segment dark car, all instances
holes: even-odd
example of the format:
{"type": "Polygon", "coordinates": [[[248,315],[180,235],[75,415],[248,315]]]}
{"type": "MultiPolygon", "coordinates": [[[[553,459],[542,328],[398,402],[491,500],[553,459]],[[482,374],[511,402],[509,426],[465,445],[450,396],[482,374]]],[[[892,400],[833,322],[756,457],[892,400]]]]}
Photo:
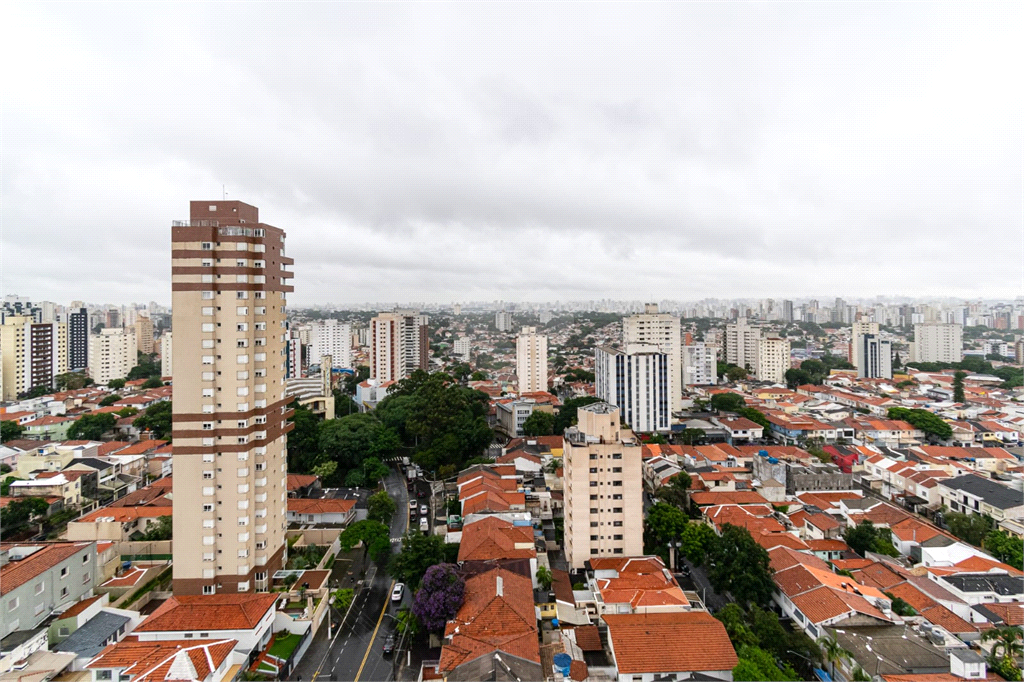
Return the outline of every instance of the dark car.
{"type": "Polygon", "coordinates": [[[395,638],[393,634],[389,634],[386,638],[383,645],[383,654],[390,654],[394,652],[395,646],[395,638]]]}

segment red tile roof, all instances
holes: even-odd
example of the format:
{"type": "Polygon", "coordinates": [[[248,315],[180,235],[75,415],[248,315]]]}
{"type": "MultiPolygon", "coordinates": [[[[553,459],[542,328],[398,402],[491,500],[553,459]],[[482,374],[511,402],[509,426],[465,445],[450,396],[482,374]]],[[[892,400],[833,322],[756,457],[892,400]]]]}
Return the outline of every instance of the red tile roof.
{"type": "Polygon", "coordinates": [[[632,614],[606,614],[602,617],[606,622],[619,674],[665,673],[670,672],[731,670],[738,662],[738,658],[722,623],[706,612],[687,612],[632,614]]]}
{"type": "Polygon", "coordinates": [[[60,614],[59,619],[63,620],[69,618],[74,617],[81,613],[94,603],[100,600],[102,596],[96,596],[84,599],[76,603],[60,614]]]}
{"type": "Polygon", "coordinates": [[[457,561],[488,561],[510,559],[535,558],[536,556],[532,527],[515,526],[512,522],[491,516],[464,526],[457,561]]]}
{"type": "Polygon", "coordinates": [[[334,499],[319,499],[297,498],[289,498],[287,501],[287,511],[298,514],[316,514],[337,513],[346,514],[356,505],[356,500],[334,499]]]}
{"type": "Polygon", "coordinates": [[[277,595],[269,593],[227,594],[176,596],[167,600],[135,629],[140,632],[211,630],[246,630],[255,628],[261,620],[274,606],[277,595]]]}
{"type": "Polygon", "coordinates": [[[734,504],[738,505],[759,504],[765,505],[769,504],[768,500],[763,497],[759,494],[751,491],[726,491],[716,492],[710,491],[708,492],[696,492],[691,494],[691,499],[696,505],[700,506],[734,504]]]}
{"type": "MultiPolygon", "coordinates": [[[[50,544],[42,543],[32,543],[24,546],[37,546],[42,544],[42,548],[19,561],[10,561],[0,569],[0,595],[6,594],[35,578],[45,571],[57,565],[89,547],[93,543],[87,542],[59,542],[50,544]]],[[[18,545],[5,545],[5,547],[13,547],[18,545]]]]}
{"type": "Polygon", "coordinates": [[[314,484],[319,478],[315,475],[309,475],[293,474],[289,473],[287,476],[287,491],[295,491],[301,488],[314,484]]]}
{"type": "Polygon", "coordinates": [[[108,646],[85,667],[92,669],[120,668],[122,676],[131,676],[133,682],[161,682],[181,679],[178,673],[172,673],[172,666],[195,670],[194,677],[189,671],[190,679],[203,680],[220,667],[231,654],[238,641],[233,639],[217,640],[182,640],[140,641],[135,637],[129,637],[121,642],[108,646]]]}

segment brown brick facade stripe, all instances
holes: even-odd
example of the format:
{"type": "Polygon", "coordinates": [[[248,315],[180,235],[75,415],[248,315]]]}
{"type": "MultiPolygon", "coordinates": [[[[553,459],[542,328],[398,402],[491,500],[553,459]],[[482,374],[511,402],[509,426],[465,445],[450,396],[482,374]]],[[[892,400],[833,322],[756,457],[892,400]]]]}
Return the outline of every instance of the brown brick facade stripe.
{"type": "Polygon", "coordinates": [[[217,593],[238,593],[238,582],[249,582],[249,592],[254,591],[255,574],[259,572],[266,573],[269,586],[275,572],[283,568],[285,547],[282,546],[269,557],[266,565],[253,567],[244,577],[233,574],[224,574],[218,575],[213,579],[185,579],[173,578],[173,594],[188,595],[195,595],[202,594],[203,585],[218,584],[217,593]]]}
{"type": "MultiPolygon", "coordinates": [[[[268,430],[268,435],[266,439],[250,441],[244,444],[218,444],[214,446],[186,446],[174,445],[174,455],[187,455],[208,454],[212,451],[227,453],[234,453],[248,451],[254,448],[268,445],[281,436],[291,432],[295,426],[292,422],[288,422],[280,429],[268,430]]],[[[201,432],[208,437],[213,431],[201,432]]]]}
{"type": "Polygon", "coordinates": [[[252,440],[245,444],[229,443],[224,443],[213,446],[198,446],[194,447],[182,446],[176,446],[174,452],[188,454],[192,451],[209,452],[211,448],[221,451],[231,452],[238,451],[238,448],[247,449],[266,445],[294,429],[294,424],[282,420],[276,425],[267,424],[257,425],[243,429],[233,428],[227,428],[208,430],[172,432],[175,439],[190,438],[217,437],[215,436],[235,437],[259,431],[266,431],[267,435],[264,439],[252,440]]]}
{"type": "MultiPolygon", "coordinates": [[[[205,422],[219,420],[238,419],[249,418],[255,416],[271,416],[273,413],[290,404],[291,400],[285,398],[263,408],[256,408],[241,412],[233,412],[223,411],[212,413],[202,413],[180,414],[174,416],[175,423],[195,421],[200,422],[205,422]]],[[[284,418],[288,418],[294,414],[294,410],[290,410],[282,414],[284,418]]]]}

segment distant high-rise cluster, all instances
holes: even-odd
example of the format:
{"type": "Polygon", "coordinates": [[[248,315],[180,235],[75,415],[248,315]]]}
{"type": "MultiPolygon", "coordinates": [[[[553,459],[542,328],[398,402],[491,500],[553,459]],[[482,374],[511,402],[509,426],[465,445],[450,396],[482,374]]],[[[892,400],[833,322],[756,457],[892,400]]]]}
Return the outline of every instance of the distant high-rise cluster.
{"type": "Polygon", "coordinates": [[[537,333],[536,327],[523,327],[521,332],[517,338],[517,361],[516,368],[520,393],[537,392],[543,392],[548,390],[548,367],[547,336],[537,333]]]}
{"type": "Polygon", "coordinates": [[[408,310],[397,310],[392,312],[381,313],[370,321],[370,377],[382,381],[397,381],[410,375],[417,370],[427,370],[429,359],[429,336],[427,316],[408,310]]]}
{"type": "Polygon", "coordinates": [[[349,323],[341,323],[335,319],[328,319],[312,325],[310,337],[310,359],[315,362],[324,355],[331,355],[334,367],[347,368],[353,367],[352,354],[352,329],[349,323]]]}

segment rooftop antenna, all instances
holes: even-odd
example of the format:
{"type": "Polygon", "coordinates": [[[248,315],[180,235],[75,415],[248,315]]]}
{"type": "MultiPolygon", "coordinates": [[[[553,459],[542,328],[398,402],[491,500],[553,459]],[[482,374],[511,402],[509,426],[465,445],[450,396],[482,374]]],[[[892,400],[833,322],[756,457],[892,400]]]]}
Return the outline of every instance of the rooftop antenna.
{"type": "Polygon", "coordinates": [[[226,200],[227,193],[226,190],[226,186],[222,184],[222,199],[225,200],[226,200]]]}

